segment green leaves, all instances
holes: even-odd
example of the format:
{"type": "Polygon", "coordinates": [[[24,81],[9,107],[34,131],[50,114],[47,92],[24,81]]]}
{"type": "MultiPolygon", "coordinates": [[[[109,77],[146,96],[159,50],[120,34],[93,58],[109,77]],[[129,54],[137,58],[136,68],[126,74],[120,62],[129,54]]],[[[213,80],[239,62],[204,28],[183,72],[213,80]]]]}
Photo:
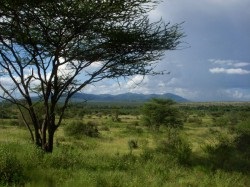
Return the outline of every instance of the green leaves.
{"type": "MultiPolygon", "coordinates": [[[[151,23],[147,15],[161,0],[152,0],[89,1],[79,0],[43,0],[39,1],[29,0],[3,0],[0,5],[0,68],[5,73],[3,77],[8,79],[8,84],[0,83],[0,86],[5,93],[0,97],[26,109],[31,118],[35,131],[36,141],[39,147],[42,141],[45,148],[48,140],[41,140],[50,136],[51,147],[55,129],[61,124],[65,110],[70,99],[73,95],[87,86],[107,78],[113,79],[137,75],[158,74],[153,69],[153,64],[162,57],[166,50],[174,50],[183,36],[179,25],[170,26],[161,20],[151,23]],[[33,110],[34,102],[30,96],[38,96],[44,104],[42,111],[43,119],[43,133],[38,129],[40,125],[37,112],[33,110]],[[55,114],[58,103],[62,96],[66,96],[58,121],[55,121],[55,114]],[[16,99],[16,95],[26,100],[25,105],[16,99]]],[[[155,108],[156,113],[152,114],[151,122],[158,125],[167,121],[173,121],[159,118],[168,111],[155,108]]]]}
{"type": "Polygon", "coordinates": [[[142,110],[144,122],[147,125],[152,127],[156,130],[159,130],[159,128],[161,125],[165,125],[169,127],[181,127],[182,125],[182,120],[181,120],[179,111],[173,106],[175,102],[171,100],[157,99],[155,99],[157,98],[153,99],[149,102],[144,104],[142,110]]]}

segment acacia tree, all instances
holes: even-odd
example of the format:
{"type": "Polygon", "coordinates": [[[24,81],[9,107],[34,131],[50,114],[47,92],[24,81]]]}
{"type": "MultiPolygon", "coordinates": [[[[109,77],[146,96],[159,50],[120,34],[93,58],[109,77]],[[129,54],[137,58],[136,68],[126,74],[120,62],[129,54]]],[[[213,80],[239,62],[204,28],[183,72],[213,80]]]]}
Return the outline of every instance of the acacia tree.
{"type": "Polygon", "coordinates": [[[172,100],[168,99],[164,99],[154,98],[148,102],[143,105],[142,110],[143,117],[143,121],[146,125],[155,130],[158,131],[161,125],[164,125],[170,128],[177,128],[182,127],[183,123],[182,123],[180,111],[176,108],[174,106],[175,102],[172,100]]]}
{"type": "MultiPolygon", "coordinates": [[[[70,99],[74,94],[83,89],[88,85],[108,78],[115,79],[139,74],[140,75],[156,74],[153,69],[155,64],[163,55],[166,50],[174,50],[180,44],[180,40],[183,36],[179,24],[171,25],[160,20],[156,22],[149,22],[148,14],[160,2],[156,0],[121,0],[117,1],[97,0],[43,0],[39,1],[27,0],[2,0],[0,6],[0,78],[1,98],[10,101],[18,107],[21,113],[26,110],[33,124],[26,123],[35,144],[48,152],[53,152],[53,139],[55,131],[61,124],[65,110],[70,99]],[[39,111],[35,110],[36,100],[31,98],[39,96],[42,107],[39,111]],[[55,112],[59,109],[57,120],[55,112]],[[39,120],[41,112],[44,119],[39,120]],[[64,103],[59,106],[59,101],[64,103]],[[64,100],[60,101],[63,96],[64,100]]],[[[23,114],[24,123],[26,121],[23,114]]]]}

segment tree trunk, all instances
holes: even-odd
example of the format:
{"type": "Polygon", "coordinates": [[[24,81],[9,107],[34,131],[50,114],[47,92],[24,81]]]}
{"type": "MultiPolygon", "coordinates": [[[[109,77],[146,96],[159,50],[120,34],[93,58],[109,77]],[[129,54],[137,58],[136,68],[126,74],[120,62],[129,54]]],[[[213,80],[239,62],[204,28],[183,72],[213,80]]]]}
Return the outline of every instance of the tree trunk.
{"type": "Polygon", "coordinates": [[[55,122],[52,120],[53,121],[49,121],[49,119],[46,119],[43,123],[40,129],[36,129],[35,127],[35,135],[36,145],[44,151],[50,153],[53,151],[54,134],[56,130],[55,122]]]}
{"type": "Polygon", "coordinates": [[[46,121],[48,120],[44,120],[43,124],[42,125],[41,131],[42,135],[42,149],[46,151],[47,147],[47,122],[46,121]]]}
{"type": "Polygon", "coordinates": [[[52,116],[49,120],[48,124],[46,125],[48,133],[48,136],[46,142],[45,148],[44,150],[49,153],[51,153],[53,151],[54,135],[54,134],[56,130],[55,120],[55,116],[53,114],[52,116]]]}
{"type": "Polygon", "coordinates": [[[35,142],[38,147],[41,147],[42,145],[41,137],[39,131],[39,129],[35,128],[35,142]]]}
{"type": "Polygon", "coordinates": [[[52,153],[53,149],[54,136],[54,132],[56,131],[52,130],[49,130],[48,137],[48,142],[47,142],[45,151],[49,153],[52,153]]]}

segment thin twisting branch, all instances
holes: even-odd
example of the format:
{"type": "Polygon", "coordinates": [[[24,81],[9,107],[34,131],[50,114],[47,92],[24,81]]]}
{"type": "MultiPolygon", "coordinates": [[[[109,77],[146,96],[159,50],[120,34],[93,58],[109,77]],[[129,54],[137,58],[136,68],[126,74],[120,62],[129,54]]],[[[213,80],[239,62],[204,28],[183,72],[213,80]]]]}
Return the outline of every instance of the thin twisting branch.
{"type": "Polygon", "coordinates": [[[46,151],[52,152],[53,146],[53,137],[56,130],[61,124],[67,106],[74,94],[84,89],[87,85],[96,83],[104,79],[116,79],[129,77],[135,75],[145,75],[163,73],[154,71],[154,66],[163,56],[167,50],[175,50],[181,42],[183,34],[180,30],[181,25],[171,25],[160,20],[156,22],[149,22],[148,13],[162,0],[148,0],[92,1],[70,1],[66,0],[56,1],[32,1],[28,0],[18,1],[6,0],[0,4],[0,66],[1,70],[0,85],[3,94],[1,97],[27,110],[33,126],[32,131],[36,144],[46,151]],[[37,112],[37,107],[41,105],[41,109],[37,112]],[[24,104],[18,100],[25,100],[24,104]]]}

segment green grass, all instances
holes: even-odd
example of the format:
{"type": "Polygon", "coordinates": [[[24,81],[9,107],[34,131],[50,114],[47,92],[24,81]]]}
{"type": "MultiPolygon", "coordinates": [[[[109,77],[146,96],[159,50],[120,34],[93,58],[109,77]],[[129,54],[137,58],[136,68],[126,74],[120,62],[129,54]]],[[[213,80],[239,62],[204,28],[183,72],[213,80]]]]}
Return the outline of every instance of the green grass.
{"type": "MultiPolygon", "coordinates": [[[[158,149],[158,145],[166,138],[166,129],[162,127],[160,133],[151,132],[145,127],[140,125],[137,117],[129,115],[130,116],[121,116],[121,122],[112,122],[109,117],[102,116],[101,118],[96,116],[83,119],[85,121],[94,121],[98,123],[98,129],[107,125],[108,129],[100,130],[100,137],[96,138],[84,137],[77,139],[65,135],[63,129],[64,125],[56,132],[55,139],[55,146],[53,154],[45,154],[34,146],[30,141],[29,134],[27,130],[18,126],[0,125],[0,150],[9,151],[16,159],[17,164],[21,167],[20,171],[22,179],[21,184],[29,187],[38,186],[103,186],[126,186],[130,187],[139,186],[169,186],[173,187],[186,186],[216,186],[220,187],[243,186],[250,186],[249,173],[238,171],[240,170],[226,170],[223,168],[213,168],[209,163],[209,158],[202,148],[207,144],[213,144],[217,135],[214,131],[223,132],[222,128],[213,126],[209,117],[205,116],[201,125],[189,123],[185,124],[180,136],[190,143],[192,150],[190,163],[186,164],[182,164],[170,153],[165,153],[158,149]],[[128,145],[129,140],[136,140],[138,143],[138,148],[131,151],[128,145]]],[[[65,121],[66,124],[71,121],[70,119],[65,121]]],[[[16,185],[10,182],[9,186],[16,185]]],[[[7,184],[2,183],[2,187],[7,184]]]]}

